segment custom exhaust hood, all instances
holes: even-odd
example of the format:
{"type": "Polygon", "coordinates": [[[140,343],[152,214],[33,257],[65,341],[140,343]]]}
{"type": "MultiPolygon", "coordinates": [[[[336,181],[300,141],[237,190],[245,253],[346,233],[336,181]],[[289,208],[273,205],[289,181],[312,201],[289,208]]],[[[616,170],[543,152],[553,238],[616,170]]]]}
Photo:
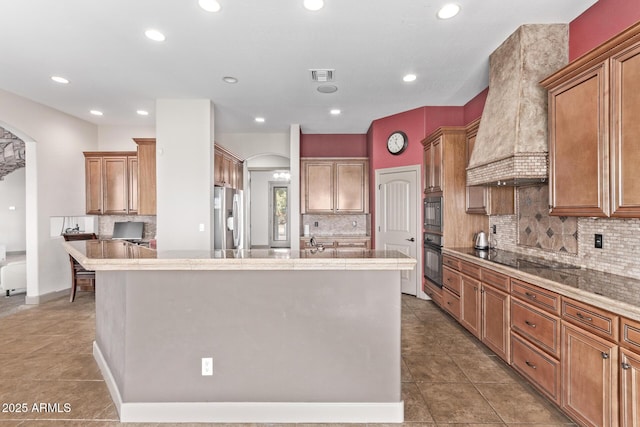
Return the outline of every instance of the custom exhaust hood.
{"type": "Polygon", "coordinates": [[[532,24],[521,26],[491,54],[489,91],[481,119],[476,140],[467,170],[467,185],[522,185],[547,181],[548,171],[547,91],[539,85],[540,81],[568,63],[568,24],[532,24]]]}

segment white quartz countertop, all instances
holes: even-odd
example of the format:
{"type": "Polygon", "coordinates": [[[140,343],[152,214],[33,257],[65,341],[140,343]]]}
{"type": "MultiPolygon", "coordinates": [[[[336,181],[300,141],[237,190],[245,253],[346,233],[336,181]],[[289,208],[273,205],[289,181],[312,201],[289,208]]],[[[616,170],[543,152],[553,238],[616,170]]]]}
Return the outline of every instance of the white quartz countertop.
{"type": "Polygon", "coordinates": [[[109,240],[63,241],[64,249],[85,268],[89,270],[262,270],[412,270],[416,264],[416,260],[397,251],[384,251],[361,249],[335,250],[334,249],[293,251],[288,249],[228,250],[207,251],[203,250],[155,250],[122,241],[109,240]]]}

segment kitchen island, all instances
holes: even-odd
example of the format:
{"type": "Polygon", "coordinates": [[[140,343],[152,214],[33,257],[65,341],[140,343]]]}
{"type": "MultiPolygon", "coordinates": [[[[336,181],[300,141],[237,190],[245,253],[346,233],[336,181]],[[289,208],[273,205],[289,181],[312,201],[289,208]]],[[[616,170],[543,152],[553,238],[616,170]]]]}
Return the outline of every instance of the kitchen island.
{"type": "Polygon", "coordinates": [[[403,422],[404,408],[401,393],[400,323],[401,319],[400,271],[415,268],[415,260],[395,251],[352,250],[348,251],[233,250],[221,251],[157,251],[117,241],[63,242],[66,251],[88,269],[96,270],[96,336],[94,354],[123,422],[403,422]],[[212,358],[212,375],[203,375],[203,359],[212,358]]]}

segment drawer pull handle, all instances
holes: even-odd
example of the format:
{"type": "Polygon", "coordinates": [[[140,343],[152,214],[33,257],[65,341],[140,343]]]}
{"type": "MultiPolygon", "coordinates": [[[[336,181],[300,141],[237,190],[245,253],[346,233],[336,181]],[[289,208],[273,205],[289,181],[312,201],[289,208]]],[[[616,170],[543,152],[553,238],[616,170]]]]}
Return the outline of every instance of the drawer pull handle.
{"type": "Polygon", "coordinates": [[[528,292],[525,292],[525,294],[528,298],[532,299],[536,299],[537,297],[536,295],[528,292]]]}
{"type": "Polygon", "coordinates": [[[536,324],[534,323],[528,322],[530,321],[525,321],[525,324],[533,328],[536,328],[536,324]]]}
{"type": "Polygon", "coordinates": [[[621,365],[622,369],[623,369],[627,370],[631,368],[631,365],[627,363],[623,362],[621,365]]]}
{"type": "Polygon", "coordinates": [[[451,302],[449,301],[447,301],[447,305],[451,305],[451,302]]]}
{"type": "Polygon", "coordinates": [[[578,312],[577,311],[576,316],[582,320],[585,320],[589,322],[591,322],[594,320],[590,317],[586,316],[585,317],[582,313],[578,312]]]}
{"type": "Polygon", "coordinates": [[[525,361],[526,365],[532,368],[533,369],[537,369],[536,365],[528,361],[525,361]]]}
{"type": "Polygon", "coordinates": [[[603,359],[607,359],[609,358],[609,354],[604,352],[601,353],[603,359]]]}

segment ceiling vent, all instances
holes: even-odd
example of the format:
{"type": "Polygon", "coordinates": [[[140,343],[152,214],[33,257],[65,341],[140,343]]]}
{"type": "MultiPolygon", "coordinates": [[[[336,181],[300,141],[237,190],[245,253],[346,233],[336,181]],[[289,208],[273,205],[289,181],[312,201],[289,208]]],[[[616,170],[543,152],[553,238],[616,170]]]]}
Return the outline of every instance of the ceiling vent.
{"type": "Polygon", "coordinates": [[[334,81],[334,75],[335,69],[311,69],[311,77],[313,81],[318,82],[330,82],[334,81]]]}

